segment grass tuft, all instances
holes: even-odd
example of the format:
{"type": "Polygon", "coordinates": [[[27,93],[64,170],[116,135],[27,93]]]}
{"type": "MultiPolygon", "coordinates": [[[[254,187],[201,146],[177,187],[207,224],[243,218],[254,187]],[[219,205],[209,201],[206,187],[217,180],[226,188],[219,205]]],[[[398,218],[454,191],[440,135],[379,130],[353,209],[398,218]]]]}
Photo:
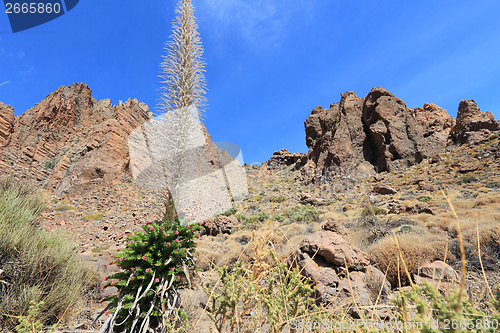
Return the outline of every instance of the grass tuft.
{"type": "Polygon", "coordinates": [[[39,215],[44,206],[42,197],[36,193],[35,189],[23,184],[18,183],[10,178],[1,178],[0,183],[0,266],[3,270],[2,279],[3,283],[0,289],[0,326],[4,328],[11,328],[17,324],[22,316],[31,316],[36,313],[37,318],[31,318],[36,322],[44,324],[54,323],[68,319],[75,311],[83,306],[79,298],[84,294],[91,300],[93,294],[98,292],[98,284],[95,273],[82,264],[74,257],[73,246],[64,235],[46,232],[39,227],[39,215]],[[30,306],[33,307],[33,302],[39,305],[40,311],[36,312],[30,311],[30,306]]]}

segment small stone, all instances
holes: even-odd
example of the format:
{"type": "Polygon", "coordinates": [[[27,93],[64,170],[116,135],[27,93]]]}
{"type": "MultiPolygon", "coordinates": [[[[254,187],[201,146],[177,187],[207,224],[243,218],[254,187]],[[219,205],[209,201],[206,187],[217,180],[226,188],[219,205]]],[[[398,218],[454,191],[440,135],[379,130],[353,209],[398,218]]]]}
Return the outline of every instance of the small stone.
{"type": "Polygon", "coordinates": [[[418,190],[423,191],[428,191],[433,192],[438,190],[439,188],[435,185],[422,181],[418,183],[418,190]]]}
{"type": "Polygon", "coordinates": [[[372,192],[384,195],[392,195],[397,193],[397,190],[388,185],[378,185],[373,188],[372,192]]]}

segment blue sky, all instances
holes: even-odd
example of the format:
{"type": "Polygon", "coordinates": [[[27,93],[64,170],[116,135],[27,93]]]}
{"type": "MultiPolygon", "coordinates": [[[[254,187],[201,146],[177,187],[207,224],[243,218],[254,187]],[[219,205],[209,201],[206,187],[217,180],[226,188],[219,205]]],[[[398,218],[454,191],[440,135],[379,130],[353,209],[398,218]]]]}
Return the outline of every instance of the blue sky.
{"type": "MultiPolygon", "coordinates": [[[[464,99],[474,99],[482,111],[492,111],[500,119],[500,25],[498,21],[500,1],[433,1],[271,0],[192,0],[205,50],[208,90],[207,98],[209,107],[204,121],[214,141],[226,141],[236,143],[241,147],[245,161],[249,163],[266,161],[274,151],[285,148],[293,152],[307,152],[303,122],[317,104],[326,107],[340,100],[341,92],[354,91],[363,98],[373,86],[383,86],[414,108],[430,101],[444,108],[455,118],[459,102],[464,99]]],[[[0,101],[13,106],[17,117],[60,86],[80,82],[88,84],[97,100],[110,98],[113,104],[131,97],[147,103],[151,108],[156,106],[159,68],[164,42],[169,38],[176,1],[83,0],[70,12],[48,23],[16,34],[12,34],[5,11],[0,12],[0,84],[10,81],[0,86],[0,101]]]]}

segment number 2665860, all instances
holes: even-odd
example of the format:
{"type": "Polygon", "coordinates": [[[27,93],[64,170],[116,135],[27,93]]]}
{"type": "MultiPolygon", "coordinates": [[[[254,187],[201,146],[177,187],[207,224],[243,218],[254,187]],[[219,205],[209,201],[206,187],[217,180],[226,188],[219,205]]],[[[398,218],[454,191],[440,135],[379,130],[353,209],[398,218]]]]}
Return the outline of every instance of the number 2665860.
{"type": "Polygon", "coordinates": [[[61,13],[61,7],[60,3],[53,3],[55,4],[49,3],[6,3],[5,5],[7,14],[36,14],[34,13],[42,14],[61,13]]]}

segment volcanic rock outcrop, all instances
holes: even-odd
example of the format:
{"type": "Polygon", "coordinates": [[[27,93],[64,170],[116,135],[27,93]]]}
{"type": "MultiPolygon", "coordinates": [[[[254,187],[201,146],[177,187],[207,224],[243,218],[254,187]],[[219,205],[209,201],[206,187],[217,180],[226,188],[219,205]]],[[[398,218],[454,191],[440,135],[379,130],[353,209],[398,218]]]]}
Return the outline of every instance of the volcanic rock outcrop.
{"type": "Polygon", "coordinates": [[[479,108],[474,100],[464,100],[460,102],[457,114],[456,123],[451,133],[452,138],[456,143],[461,144],[468,142],[477,142],[488,138],[492,131],[496,131],[500,130],[500,122],[495,120],[493,114],[489,112],[481,112],[479,108]]]}
{"type": "MultiPolygon", "coordinates": [[[[131,176],[131,161],[129,137],[133,131],[142,127],[152,119],[147,105],[134,98],[113,106],[109,99],[98,101],[92,97],[90,88],[82,83],[76,83],[70,86],[62,86],[20,116],[15,117],[11,107],[0,102],[0,174],[12,174],[15,178],[35,181],[40,186],[53,191],[58,196],[77,192],[80,187],[94,184],[120,182],[131,176]]],[[[205,127],[202,125],[201,134],[206,152],[206,162],[215,170],[233,160],[224,150],[218,148],[212,141],[205,127]]]]}
{"type": "Polygon", "coordinates": [[[0,102],[0,148],[4,147],[10,142],[10,138],[12,133],[14,120],[14,113],[13,109],[10,105],[6,105],[0,102]]]}
{"type": "Polygon", "coordinates": [[[285,167],[296,163],[301,161],[305,156],[306,158],[306,153],[290,153],[285,149],[281,149],[281,150],[274,152],[272,157],[267,161],[267,165],[274,169],[280,169],[281,167],[285,167]]]}
{"type": "Polygon", "coordinates": [[[341,101],[332,105],[326,110],[320,107],[315,108],[305,122],[306,143],[309,148],[307,163],[305,167],[306,172],[314,171],[313,176],[319,177],[342,173],[351,172],[358,169],[360,165],[372,165],[379,171],[394,170],[418,163],[424,159],[433,157],[444,151],[449,134],[454,124],[453,118],[443,109],[433,104],[426,104],[421,108],[407,108],[404,102],[383,88],[376,87],[364,98],[360,98],[353,92],[346,92],[341,95],[341,101]]]}
{"type": "MultiPolygon", "coordinates": [[[[76,83],[70,86],[61,86],[39,103],[14,120],[11,108],[11,118],[2,117],[12,124],[12,132],[5,146],[0,149],[0,172],[13,174],[18,178],[25,178],[38,181],[43,186],[53,190],[60,195],[66,193],[74,185],[96,180],[111,181],[119,178],[128,170],[129,162],[127,136],[133,129],[149,118],[147,105],[131,99],[116,106],[111,105],[110,99],[98,101],[91,96],[91,90],[84,83],[76,83]]],[[[8,126],[2,125],[2,129],[10,130],[8,126]]],[[[5,130],[1,131],[4,138],[5,130]]]]}

